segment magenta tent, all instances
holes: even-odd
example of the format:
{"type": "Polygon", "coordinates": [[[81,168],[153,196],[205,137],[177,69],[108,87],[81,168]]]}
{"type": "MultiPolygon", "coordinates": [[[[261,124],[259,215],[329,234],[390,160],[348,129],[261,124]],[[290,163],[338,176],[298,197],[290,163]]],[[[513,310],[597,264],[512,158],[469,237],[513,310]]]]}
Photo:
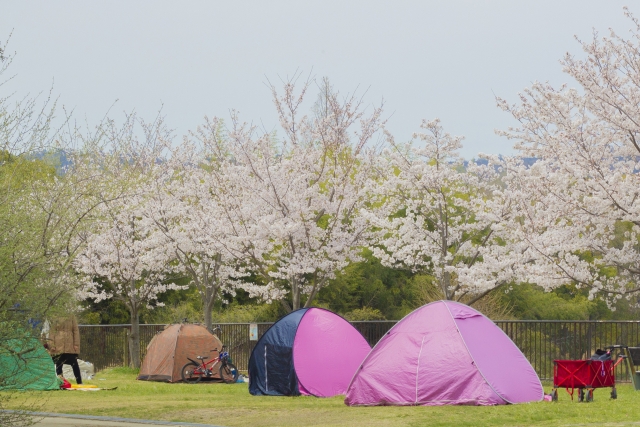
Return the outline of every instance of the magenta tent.
{"type": "Polygon", "coordinates": [[[269,328],[260,339],[252,352],[249,362],[249,392],[254,395],[311,395],[321,397],[327,397],[344,394],[354,373],[371,349],[364,337],[347,321],[333,312],[319,308],[303,308],[286,315],[269,328]]]}
{"type": "Polygon", "coordinates": [[[450,301],[437,301],[415,310],[400,321],[379,341],[363,362],[350,383],[345,400],[346,405],[493,405],[541,401],[544,395],[540,380],[528,360],[504,332],[485,316],[466,305],[450,301]]]}

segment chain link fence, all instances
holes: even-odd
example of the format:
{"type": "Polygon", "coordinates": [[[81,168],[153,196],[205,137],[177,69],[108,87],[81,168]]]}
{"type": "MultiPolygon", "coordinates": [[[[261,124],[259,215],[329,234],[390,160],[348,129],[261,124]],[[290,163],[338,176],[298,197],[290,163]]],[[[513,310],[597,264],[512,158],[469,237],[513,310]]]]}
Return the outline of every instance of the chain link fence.
{"type": "MultiPolygon", "coordinates": [[[[588,358],[599,348],[603,348],[615,344],[634,346],[640,344],[640,321],[538,321],[514,320],[512,321],[494,321],[513,341],[528,359],[542,380],[553,380],[553,359],[577,360],[588,358]]],[[[81,345],[80,358],[94,364],[96,371],[110,367],[128,366],[130,362],[128,340],[131,325],[80,325],[81,345]]],[[[234,363],[242,372],[247,370],[250,355],[257,341],[250,341],[250,323],[239,323],[237,324],[220,324],[219,338],[227,346],[234,363]]],[[[358,321],[351,323],[373,347],[398,321],[358,321]]],[[[146,348],[154,335],[164,330],[165,325],[140,325],[140,356],[142,361],[146,353],[146,348]]],[[[630,377],[626,363],[621,363],[618,367],[616,373],[618,381],[629,381],[630,377]]],[[[257,323],[258,339],[274,323],[257,323]]]]}

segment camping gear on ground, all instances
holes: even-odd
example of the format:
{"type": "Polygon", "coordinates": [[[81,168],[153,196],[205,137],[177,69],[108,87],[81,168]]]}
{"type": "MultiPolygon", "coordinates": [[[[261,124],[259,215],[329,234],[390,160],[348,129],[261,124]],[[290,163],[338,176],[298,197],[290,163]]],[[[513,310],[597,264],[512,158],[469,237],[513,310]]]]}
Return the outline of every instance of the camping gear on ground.
{"type": "Polygon", "coordinates": [[[538,401],[543,399],[544,392],[539,378],[531,365],[522,353],[506,334],[489,319],[477,311],[463,304],[451,301],[437,301],[421,307],[404,317],[379,341],[364,360],[350,383],[345,400],[346,405],[492,405],[538,401]]]}
{"type": "Polygon", "coordinates": [[[617,357],[619,359],[616,363],[617,366],[623,359],[631,376],[631,380],[635,390],[640,392],[640,346],[632,347],[624,345],[613,345],[608,347],[609,353],[616,349],[620,352],[617,357]]]}
{"type": "Polygon", "coordinates": [[[115,390],[119,387],[101,388],[94,385],[83,385],[85,384],[79,385],[71,384],[69,388],[64,388],[64,390],[69,391],[106,391],[115,390]]]}
{"type": "Polygon", "coordinates": [[[636,346],[636,347],[621,346],[625,356],[625,363],[627,364],[631,377],[632,382],[636,391],[640,391],[640,347],[636,346]]]}
{"type": "MultiPolygon", "coordinates": [[[[167,326],[165,330],[155,336],[147,347],[147,353],[144,359],[137,380],[143,380],[173,382],[182,381],[181,368],[189,361],[188,357],[205,354],[217,357],[223,345],[216,335],[212,335],[203,325],[187,324],[175,324],[167,326]],[[210,351],[216,349],[215,353],[210,351]]],[[[214,372],[211,378],[219,378],[219,372],[214,372]]]]}
{"type": "Polygon", "coordinates": [[[0,390],[60,390],[60,381],[56,375],[54,363],[40,341],[25,331],[17,330],[13,337],[5,340],[0,350],[0,375],[3,379],[0,383],[0,390]]]}
{"type": "MultiPolygon", "coordinates": [[[[181,372],[182,380],[186,383],[196,383],[205,378],[211,378],[216,371],[223,382],[230,384],[236,382],[239,374],[237,368],[230,361],[229,353],[226,350],[226,346],[222,346],[222,350],[217,357],[212,358],[208,356],[195,356],[198,361],[188,356],[189,362],[182,367],[181,372]]],[[[218,348],[210,351],[213,352],[218,352],[218,348]]]]}
{"type": "Polygon", "coordinates": [[[598,360],[603,361],[612,359],[612,356],[611,351],[599,349],[597,349],[595,353],[591,356],[590,360],[598,360]]]}
{"type": "Polygon", "coordinates": [[[554,360],[554,387],[551,394],[553,402],[558,400],[558,388],[564,387],[573,400],[574,389],[578,389],[578,402],[584,401],[589,402],[593,401],[593,393],[595,388],[611,387],[611,398],[616,400],[617,394],[615,383],[615,375],[614,370],[616,365],[610,358],[602,360],[554,360]]]}
{"type": "Polygon", "coordinates": [[[250,357],[249,364],[249,392],[253,395],[291,396],[300,394],[327,397],[345,393],[350,380],[359,365],[370,350],[370,346],[362,335],[347,321],[333,312],[320,308],[313,307],[299,309],[281,318],[267,330],[257,343],[250,357]]]}

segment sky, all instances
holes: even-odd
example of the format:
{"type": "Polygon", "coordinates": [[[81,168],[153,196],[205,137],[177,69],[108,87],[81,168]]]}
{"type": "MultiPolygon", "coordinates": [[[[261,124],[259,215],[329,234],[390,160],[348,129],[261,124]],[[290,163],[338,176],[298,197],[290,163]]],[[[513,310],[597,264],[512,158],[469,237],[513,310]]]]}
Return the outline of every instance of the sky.
{"type": "MultiPolygon", "coordinates": [[[[360,93],[369,109],[383,101],[388,128],[398,141],[408,141],[424,119],[440,118],[447,133],[466,136],[461,154],[469,160],[481,153],[512,155],[512,142],[496,135],[494,131],[516,124],[511,117],[496,107],[495,95],[516,103],[519,93],[535,81],[549,81],[552,85],[573,84],[558,62],[568,52],[581,57],[582,49],[574,37],[590,40],[594,28],[606,36],[611,28],[625,36],[633,24],[622,14],[625,2],[582,0],[488,1],[466,0],[428,1],[379,0],[231,1],[20,1],[0,0],[0,41],[11,37],[7,51],[17,53],[8,75],[16,75],[7,85],[0,87],[0,97],[12,93],[44,96],[51,87],[58,100],[80,120],[95,124],[107,114],[117,118],[134,109],[139,116],[152,120],[160,109],[178,137],[204,122],[204,116],[228,118],[231,108],[240,112],[240,118],[268,131],[278,130],[278,120],[267,83],[278,85],[297,73],[319,80],[326,76],[341,94],[360,93]]],[[[313,85],[309,99],[314,100],[317,86],[313,85]]],[[[630,9],[640,16],[640,5],[630,9]]]]}

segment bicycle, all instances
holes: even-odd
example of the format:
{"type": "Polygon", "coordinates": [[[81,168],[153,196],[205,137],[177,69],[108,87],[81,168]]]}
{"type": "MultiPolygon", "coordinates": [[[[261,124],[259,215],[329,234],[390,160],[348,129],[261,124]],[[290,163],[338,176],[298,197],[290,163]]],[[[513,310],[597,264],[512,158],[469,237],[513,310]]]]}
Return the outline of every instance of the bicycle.
{"type": "MultiPolygon", "coordinates": [[[[239,374],[236,366],[229,362],[229,353],[225,351],[226,346],[223,347],[217,358],[214,358],[207,362],[208,357],[200,356],[195,357],[201,362],[199,363],[189,357],[190,362],[184,365],[181,370],[181,374],[182,378],[185,383],[197,383],[204,377],[209,378],[213,376],[213,370],[216,365],[220,364],[219,369],[220,378],[226,383],[230,384],[236,382],[239,374]]],[[[212,352],[218,351],[216,348],[210,351],[212,352]]]]}

